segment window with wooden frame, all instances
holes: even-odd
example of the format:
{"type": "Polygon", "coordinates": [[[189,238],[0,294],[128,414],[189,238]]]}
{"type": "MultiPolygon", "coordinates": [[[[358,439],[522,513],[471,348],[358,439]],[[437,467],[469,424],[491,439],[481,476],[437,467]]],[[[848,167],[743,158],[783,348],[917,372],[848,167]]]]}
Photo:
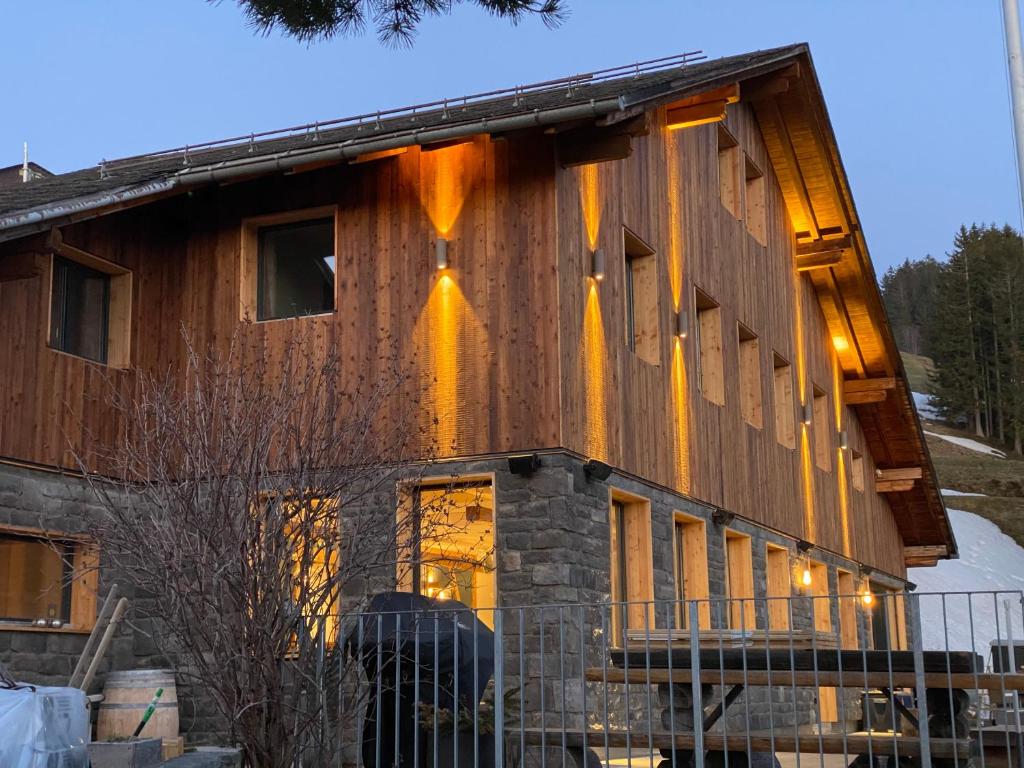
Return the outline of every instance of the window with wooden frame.
{"type": "Polygon", "coordinates": [[[792,569],[790,563],[790,553],[787,548],[768,543],[766,547],[766,586],[768,626],[768,630],[785,630],[790,628],[790,599],[792,595],[792,569]]]}
{"type": "Polygon", "coordinates": [[[241,300],[240,315],[243,320],[264,321],[330,313],[336,307],[336,209],[332,206],[257,217],[243,221],[241,255],[241,300]]]}
{"type": "Polygon", "coordinates": [[[760,245],[764,245],[766,241],[766,206],[765,177],[760,168],[753,162],[749,156],[744,155],[745,196],[744,203],[744,217],[748,231],[760,245]]]}
{"type": "Polygon", "coordinates": [[[813,424],[815,461],[818,468],[829,473],[832,467],[833,430],[829,411],[828,398],[827,394],[816,386],[813,386],[813,424]]]}
{"type": "Polygon", "coordinates": [[[695,299],[699,376],[700,388],[704,397],[717,405],[725,405],[725,384],[724,379],[722,327],[720,306],[704,292],[695,288],[695,299]]]}
{"type": "Polygon", "coordinates": [[[623,232],[624,251],[626,340],[627,347],[643,360],[654,365],[660,364],[660,339],[657,266],[654,250],[630,230],[624,227],[623,232]]]}
{"type": "Polygon", "coordinates": [[[405,590],[441,600],[457,600],[478,611],[479,619],[490,626],[493,621],[490,609],[497,605],[494,524],[494,488],[492,479],[446,478],[402,487],[399,509],[399,529],[405,535],[410,567],[399,572],[399,582],[405,590]]]}
{"type": "Polygon", "coordinates": [[[741,323],[738,323],[739,377],[741,416],[749,425],[758,429],[763,429],[762,399],[761,394],[762,387],[761,378],[759,342],[757,335],[741,323]]]}
{"type": "Polygon", "coordinates": [[[89,632],[96,620],[96,593],[98,582],[98,548],[90,539],[66,534],[12,526],[0,526],[0,624],[23,629],[74,631],[89,632]]]}
{"type": "Polygon", "coordinates": [[[839,631],[841,647],[845,649],[859,649],[857,598],[855,576],[850,572],[838,568],[837,573],[837,586],[839,609],[839,631]]]}
{"type": "Polygon", "coordinates": [[[48,345],[54,350],[118,368],[126,368],[130,362],[132,293],[132,273],[121,266],[64,243],[57,235],[50,240],[52,249],[48,345]]]}
{"type": "Polygon", "coordinates": [[[707,601],[709,594],[706,524],[703,520],[676,511],[673,518],[673,542],[675,597],[677,604],[677,627],[689,628],[690,605],[688,601],[706,601],[698,603],[699,628],[710,629],[710,605],[707,601]]]}
{"type": "MultiPolygon", "coordinates": [[[[810,593],[813,618],[813,627],[816,632],[829,634],[833,633],[831,602],[828,579],[828,568],[825,564],[811,560],[808,564],[811,575],[810,593]]],[[[820,722],[835,722],[838,718],[837,694],[835,688],[827,687],[819,687],[818,692],[820,722]]]]}
{"type": "Polygon", "coordinates": [[[720,198],[723,205],[733,217],[740,219],[742,212],[742,185],[741,174],[743,154],[738,142],[723,124],[718,124],[718,163],[720,194],[720,198]]]}
{"type": "Polygon", "coordinates": [[[653,607],[648,601],[654,600],[650,504],[647,500],[613,490],[610,498],[609,519],[610,574],[613,642],[617,645],[622,644],[629,630],[643,631],[655,626],[653,607]]]}
{"type": "Polygon", "coordinates": [[[777,442],[787,448],[796,449],[796,429],[794,391],[792,367],[788,362],[777,353],[773,353],[773,385],[776,435],[777,442]]]}
{"type": "Polygon", "coordinates": [[[877,650],[905,650],[908,646],[905,618],[905,600],[902,592],[871,582],[870,591],[875,597],[870,606],[872,647],[877,650]]]}
{"type": "Polygon", "coordinates": [[[851,482],[853,489],[859,492],[864,492],[865,482],[865,463],[863,454],[857,451],[851,451],[851,482]]]}
{"type": "Polygon", "coordinates": [[[725,530],[725,561],[729,627],[733,629],[756,630],[756,608],[754,600],[754,585],[751,540],[750,536],[731,530],[725,530]]]}

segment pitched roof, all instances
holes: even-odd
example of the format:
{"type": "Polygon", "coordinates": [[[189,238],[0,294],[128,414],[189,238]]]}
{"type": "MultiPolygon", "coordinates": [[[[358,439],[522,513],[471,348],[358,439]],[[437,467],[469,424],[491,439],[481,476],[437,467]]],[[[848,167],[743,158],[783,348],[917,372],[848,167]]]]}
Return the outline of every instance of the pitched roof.
{"type": "Polygon", "coordinates": [[[634,106],[703,89],[715,84],[768,71],[808,49],[802,44],[697,62],[690,53],[657,61],[473,96],[319,123],[117,160],[0,190],[0,239],[10,239],[104,207],[170,191],[176,186],[214,179],[217,169],[236,168],[239,174],[266,172],[266,160],[284,155],[296,160],[334,151],[337,160],[353,156],[385,142],[397,146],[427,143],[447,135],[469,134],[560,122],[577,113],[598,117],[634,106]]]}

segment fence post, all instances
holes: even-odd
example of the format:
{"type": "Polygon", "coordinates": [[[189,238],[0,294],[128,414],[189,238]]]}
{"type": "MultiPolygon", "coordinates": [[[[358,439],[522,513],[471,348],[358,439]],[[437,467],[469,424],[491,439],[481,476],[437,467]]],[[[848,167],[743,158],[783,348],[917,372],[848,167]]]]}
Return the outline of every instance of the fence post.
{"type": "Polygon", "coordinates": [[[927,693],[924,668],[920,608],[920,596],[913,593],[906,593],[906,611],[913,631],[912,636],[912,644],[918,708],[918,728],[920,743],[921,766],[931,766],[929,725],[928,718],[927,693]]]}
{"type": "Polygon", "coordinates": [[[503,614],[501,609],[496,607],[493,612],[494,652],[494,715],[495,745],[494,764],[495,768],[503,768],[505,736],[504,731],[504,665],[503,642],[503,614]]]}
{"type": "MultiPolygon", "coordinates": [[[[698,768],[704,768],[704,716],[701,675],[699,632],[699,605],[697,601],[689,601],[689,615],[691,670],[691,679],[693,715],[694,747],[694,765],[698,768]]],[[[668,653],[672,652],[670,647],[668,653]]]]}

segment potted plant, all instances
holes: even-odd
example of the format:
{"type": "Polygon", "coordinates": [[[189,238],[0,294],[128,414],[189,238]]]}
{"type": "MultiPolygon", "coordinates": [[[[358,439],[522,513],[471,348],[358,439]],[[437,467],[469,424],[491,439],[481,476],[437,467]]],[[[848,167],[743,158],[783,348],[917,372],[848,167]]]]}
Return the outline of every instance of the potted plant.
{"type": "MultiPolygon", "coordinates": [[[[452,710],[420,702],[419,707],[421,728],[426,735],[424,765],[428,768],[493,768],[495,763],[496,725],[493,687],[489,687],[476,712],[459,702],[457,721],[452,710]]],[[[505,692],[503,700],[507,723],[509,714],[518,714],[518,687],[505,692]]],[[[505,766],[516,766],[518,762],[514,749],[505,744],[505,766]]]]}
{"type": "Polygon", "coordinates": [[[89,742],[88,753],[92,768],[154,768],[162,763],[162,738],[137,738],[130,739],[89,742]]]}

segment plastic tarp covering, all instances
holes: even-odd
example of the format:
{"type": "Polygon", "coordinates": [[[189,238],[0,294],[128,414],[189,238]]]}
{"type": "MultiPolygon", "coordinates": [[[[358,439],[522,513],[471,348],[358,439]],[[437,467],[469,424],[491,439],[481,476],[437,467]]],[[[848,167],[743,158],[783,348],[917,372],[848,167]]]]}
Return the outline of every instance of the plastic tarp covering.
{"type": "Polygon", "coordinates": [[[88,703],[85,693],[76,688],[27,686],[11,689],[0,688],[0,765],[4,768],[88,768],[89,762],[87,747],[90,731],[88,703]]]}

